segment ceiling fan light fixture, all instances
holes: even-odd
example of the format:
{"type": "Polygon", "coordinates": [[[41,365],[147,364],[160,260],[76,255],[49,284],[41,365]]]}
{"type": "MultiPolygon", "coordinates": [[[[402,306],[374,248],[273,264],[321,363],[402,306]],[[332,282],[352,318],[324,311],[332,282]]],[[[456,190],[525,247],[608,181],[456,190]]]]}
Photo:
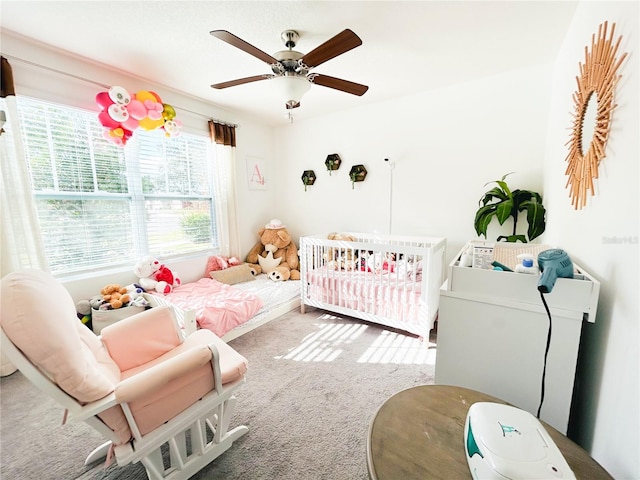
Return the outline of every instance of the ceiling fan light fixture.
{"type": "Polygon", "coordinates": [[[298,104],[299,104],[302,97],[311,87],[311,83],[304,77],[298,76],[284,75],[273,78],[280,97],[290,108],[294,108],[298,104]]]}

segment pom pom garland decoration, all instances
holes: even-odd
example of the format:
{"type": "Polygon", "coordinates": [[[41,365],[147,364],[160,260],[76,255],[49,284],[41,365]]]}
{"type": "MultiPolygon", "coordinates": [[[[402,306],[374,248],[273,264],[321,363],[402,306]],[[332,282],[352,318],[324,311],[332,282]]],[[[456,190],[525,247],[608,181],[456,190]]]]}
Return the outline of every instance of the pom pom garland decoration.
{"type": "Polygon", "coordinates": [[[124,146],[137,128],[149,131],[163,128],[167,137],[174,137],[179,135],[182,124],[176,117],[175,109],[170,105],[163,102],[157,93],[150,91],[142,90],[132,94],[122,87],[113,85],[108,91],[99,92],[96,96],[96,102],[101,110],[98,116],[99,123],[105,128],[103,134],[106,139],[119,146],[124,146]]]}

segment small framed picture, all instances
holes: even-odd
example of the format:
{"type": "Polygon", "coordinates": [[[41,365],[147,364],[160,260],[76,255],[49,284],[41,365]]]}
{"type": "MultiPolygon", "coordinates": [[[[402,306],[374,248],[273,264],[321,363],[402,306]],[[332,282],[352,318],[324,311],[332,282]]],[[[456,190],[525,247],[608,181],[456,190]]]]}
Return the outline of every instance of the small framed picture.
{"type": "Polygon", "coordinates": [[[266,190],[267,188],[265,166],[264,160],[262,158],[251,156],[246,156],[246,162],[248,186],[250,190],[266,190]]]}

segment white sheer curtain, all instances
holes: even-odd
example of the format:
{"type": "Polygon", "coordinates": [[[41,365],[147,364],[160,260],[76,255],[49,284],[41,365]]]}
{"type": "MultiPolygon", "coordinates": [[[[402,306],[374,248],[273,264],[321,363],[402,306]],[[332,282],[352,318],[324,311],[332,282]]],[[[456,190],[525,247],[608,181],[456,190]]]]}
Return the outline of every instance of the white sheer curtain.
{"type": "Polygon", "coordinates": [[[0,135],[0,184],[2,209],[0,213],[1,217],[1,258],[0,275],[4,276],[10,272],[24,268],[37,268],[43,270],[49,270],[40,233],[37,216],[32,194],[29,174],[23,152],[18,123],[15,96],[5,97],[7,123],[5,127],[6,132],[0,135]]]}
{"type": "MultiPolygon", "coordinates": [[[[41,236],[35,207],[32,195],[30,179],[19,128],[16,101],[11,68],[7,60],[1,57],[1,93],[5,123],[0,131],[0,205],[0,278],[9,273],[24,268],[35,268],[48,271],[48,265],[41,236]]],[[[13,373],[16,369],[2,354],[0,368],[0,375],[4,376],[13,373]]]]}
{"type": "Polygon", "coordinates": [[[1,229],[0,236],[2,253],[1,257],[0,276],[4,276],[13,271],[24,268],[36,268],[48,271],[48,267],[32,194],[27,162],[25,158],[18,120],[16,98],[14,93],[11,67],[6,59],[2,57],[2,94],[4,98],[6,119],[5,132],[0,135],[0,184],[2,208],[0,212],[1,220],[1,229]]]}
{"type": "Polygon", "coordinates": [[[211,139],[215,144],[215,163],[217,167],[214,177],[216,196],[216,216],[221,255],[230,257],[235,256],[240,258],[241,252],[238,229],[236,202],[236,182],[235,127],[208,120],[211,139]]]}

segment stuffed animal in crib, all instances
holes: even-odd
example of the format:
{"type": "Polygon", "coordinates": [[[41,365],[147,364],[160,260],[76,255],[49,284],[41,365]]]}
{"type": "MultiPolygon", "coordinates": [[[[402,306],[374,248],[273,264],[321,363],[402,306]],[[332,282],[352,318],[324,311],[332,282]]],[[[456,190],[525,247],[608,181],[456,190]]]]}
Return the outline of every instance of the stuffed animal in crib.
{"type": "Polygon", "coordinates": [[[369,251],[358,251],[357,256],[355,262],[355,269],[359,271],[372,272],[369,266],[368,261],[373,252],[369,251]]]}
{"type": "Polygon", "coordinates": [[[258,231],[259,240],[247,255],[246,260],[250,267],[254,275],[262,273],[266,273],[272,281],[300,280],[298,251],[285,225],[278,219],[272,219],[266,226],[258,231]]]}
{"type": "Polygon", "coordinates": [[[166,294],[170,293],[173,289],[181,284],[180,278],[172,272],[169,268],[164,265],[157,259],[147,256],[140,260],[134,267],[134,274],[139,277],[139,285],[146,291],[155,291],[159,293],[166,294]]]}
{"type": "Polygon", "coordinates": [[[367,260],[367,270],[375,273],[386,272],[394,272],[396,265],[395,258],[395,254],[388,252],[377,252],[374,254],[369,256],[367,260]]]}
{"type": "MultiPolygon", "coordinates": [[[[337,247],[338,248],[330,247],[326,249],[325,256],[325,260],[327,263],[327,268],[337,270],[356,270],[356,263],[357,251],[352,248],[347,248],[349,244],[345,244],[345,248],[337,247]]],[[[358,239],[351,234],[334,232],[327,235],[327,239],[348,242],[354,242],[358,239]]]]}

